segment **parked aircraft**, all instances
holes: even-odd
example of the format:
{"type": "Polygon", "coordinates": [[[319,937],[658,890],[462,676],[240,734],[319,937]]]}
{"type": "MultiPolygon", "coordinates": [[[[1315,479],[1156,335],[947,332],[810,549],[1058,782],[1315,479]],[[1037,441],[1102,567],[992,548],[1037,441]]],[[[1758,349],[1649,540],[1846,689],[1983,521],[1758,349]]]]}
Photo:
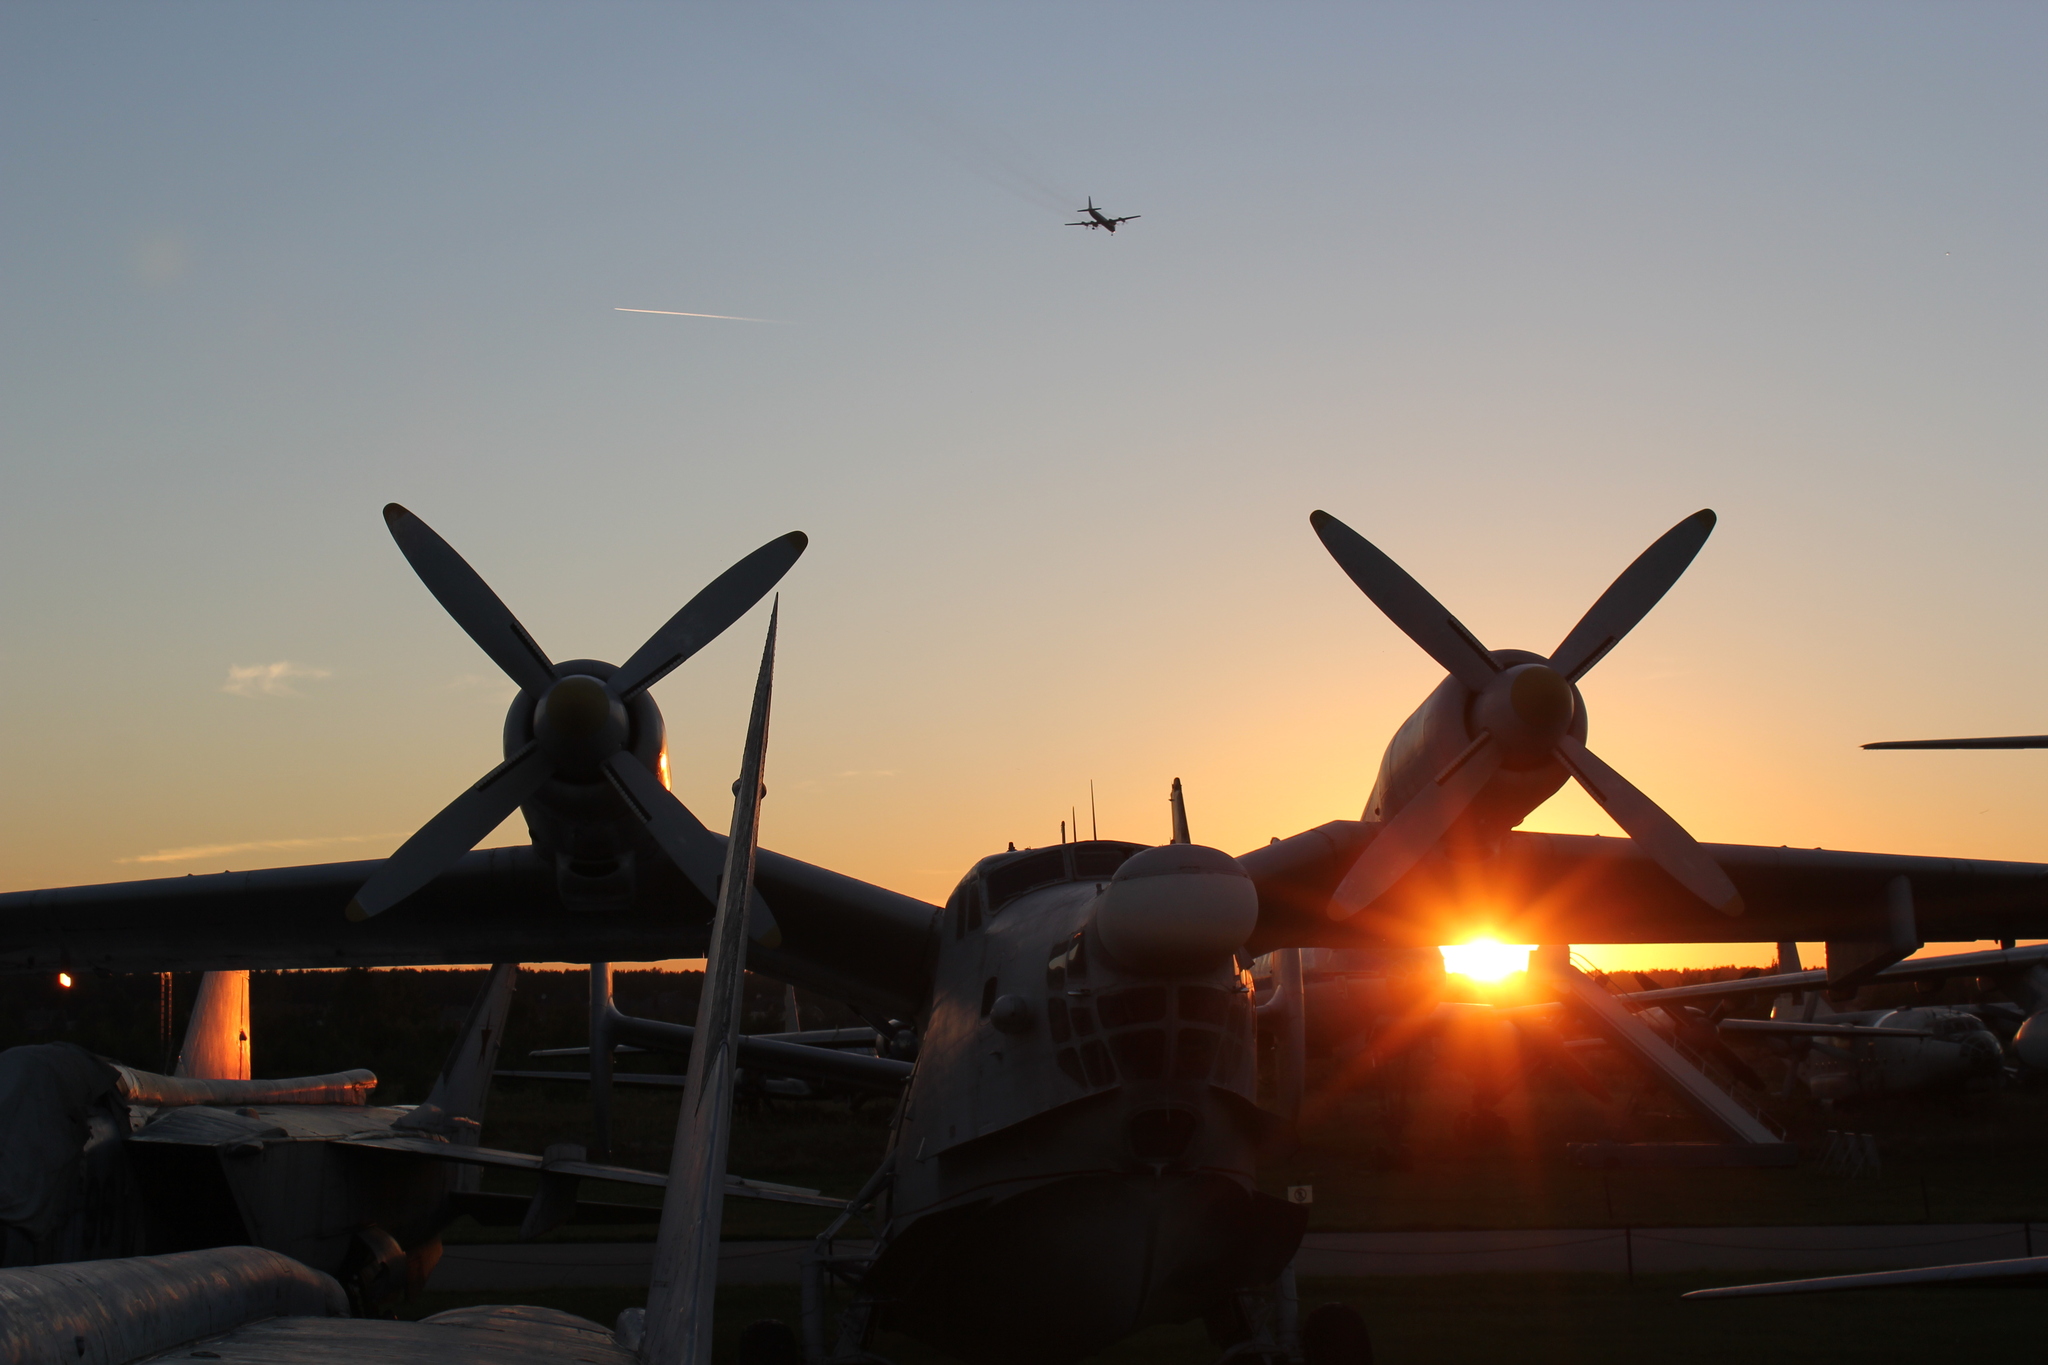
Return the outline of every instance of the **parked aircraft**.
{"type": "MultiPolygon", "coordinates": [[[[1772,1025],[1788,1033],[1830,1023],[1838,1027],[1831,1033],[1817,1032],[1796,1059],[1791,1077],[1817,1099],[1843,1099],[1939,1089],[1998,1075],[2006,1053],[1992,1024],[2001,1022],[1995,1010],[1926,1005],[1844,1012],[1828,1001],[1826,971],[1792,971],[1742,980],[1646,990],[1623,998],[1642,1007],[1690,1009],[1692,1001],[1725,1001],[1766,994],[1775,997],[1771,1021],[1722,1020],[1720,1026],[1757,1033],[1772,1025]]],[[[2013,998],[2020,1018],[2012,1034],[2012,1055],[2026,1070],[2048,1069],[2048,946],[1909,958],[1875,973],[1872,984],[1936,984],[1955,976],[1992,979],[2013,998]]],[[[1796,947],[1781,944],[1781,962],[1797,966],[1796,947]]]]}
{"type": "MultiPolygon", "coordinates": [[[[201,987],[175,1077],[108,1062],[68,1043],[29,1045],[0,1052],[0,1225],[7,1266],[28,1266],[245,1244],[274,1250],[339,1279],[358,1311],[374,1311],[423,1284],[439,1256],[441,1229],[462,1214],[536,1235],[574,1216],[601,1222],[638,1208],[577,1202],[579,1179],[660,1186],[662,1175],[592,1163],[567,1147],[536,1156],[479,1146],[480,1123],[517,969],[510,964],[493,968],[426,1102],[415,1106],[372,1106],[376,1077],[366,1069],[273,1081],[209,1074],[204,1058],[248,1058],[247,983],[212,977],[201,987]],[[546,1201],[480,1191],[473,1175],[484,1164],[545,1173],[546,1201]]],[[[732,1178],[735,1194],[840,1208],[818,1191],[732,1178]]]]}
{"type": "MultiPolygon", "coordinates": [[[[856,1301],[836,1344],[820,1329],[804,1343],[813,1361],[856,1357],[869,1330],[888,1323],[972,1358],[1040,1364],[1083,1357],[1150,1323],[1204,1315],[1241,1354],[1294,1355],[1286,1267],[1300,1235],[1302,1212],[1256,1191],[1257,1155],[1283,1126],[1256,1103],[1249,956],[1280,948],[1422,948],[1488,931],[1523,943],[1831,940],[1827,984],[1844,989],[1878,967],[1872,943],[2048,935],[2048,869],[2038,865],[1699,843],[1586,748],[1587,709],[1577,683],[1664,594],[1703,542],[1712,514],[1689,517],[1638,558],[1549,656],[1488,650],[1380,551],[1324,513],[1313,522],[1346,573],[1450,674],[1393,737],[1361,821],[1338,820],[1236,857],[1211,847],[1095,840],[990,855],[937,907],[762,849],[756,856],[744,954],[750,968],[846,1001],[917,1059],[884,1165],[860,1200],[877,1223],[872,1253],[822,1256],[813,1277],[849,1283],[856,1301]],[[1635,838],[1534,835],[1512,828],[1568,779],[1580,781],[1635,838]]],[[[408,512],[386,513],[395,536],[435,595],[522,688],[506,717],[506,762],[389,860],[0,896],[0,963],[18,970],[143,970],[516,960],[644,961],[704,954],[735,846],[707,832],[661,786],[661,718],[645,687],[765,592],[801,545],[785,536],[730,570],[618,670],[592,660],[552,665],[473,570],[408,512]],[[462,851],[512,808],[526,811],[532,848],[462,851]]],[[[1330,1313],[1303,1325],[1303,1340],[1358,1340],[1358,1323],[1330,1313]]]]}
{"type": "MultiPolygon", "coordinates": [[[[669,1177],[647,1176],[665,1187],[647,1308],[626,1310],[613,1330],[557,1310],[520,1307],[459,1309],[417,1323],[348,1322],[352,1296],[329,1274],[272,1250],[245,1246],[0,1272],[0,1356],[10,1365],[54,1365],[79,1359],[95,1365],[130,1365],[187,1347],[186,1355],[231,1361],[434,1360],[457,1365],[512,1365],[571,1358],[594,1365],[710,1365],[722,1202],[727,1193],[745,1193],[725,1170],[737,1066],[744,962],[753,905],[752,874],[763,782],[775,628],[771,617],[726,848],[686,1090],[669,1177]]],[[[496,967],[432,1098],[405,1117],[424,1119],[413,1132],[437,1131],[441,1146],[397,1131],[356,1133],[373,1150],[464,1162],[494,1159],[475,1144],[476,1122],[436,1105],[472,1092],[480,1109],[515,969],[496,967]]],[[[528,1232],[571,1211],[578,1175],[615,1173],[575,1159],[582,1153],[551,1148],[526,1219],[528,1232]]],[[[68,1111],[47,1112],[37,1155],[65,1152],[68,1111]]],[[[776,1198],[815,1194],[769,1186],[776,1198]]],[[[303,1186],[305,1171],[278,1173],[303,1186]]],[[[29,1189],[63,1188],[47,1177],[29,1189]]],[[[49,1049],[11,1049],[6,1059],[49,1049]]],[[[249,1081],[199,1083],[248,1087],[249,1081]]]]}

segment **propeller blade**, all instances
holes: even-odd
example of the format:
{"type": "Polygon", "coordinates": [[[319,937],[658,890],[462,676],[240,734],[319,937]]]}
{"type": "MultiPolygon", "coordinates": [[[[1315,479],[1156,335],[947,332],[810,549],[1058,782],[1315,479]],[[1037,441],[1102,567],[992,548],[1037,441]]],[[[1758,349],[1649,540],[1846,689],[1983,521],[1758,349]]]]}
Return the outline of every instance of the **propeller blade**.
{"type": "Polygon", "coordinates": [[[708,902],[717,905],[720,874],[725,860],[725,848],[685,805],[630,753],[619,751],[605,761],[605,777],[670,858],[708,902]]]}
{"type": "MultiPolygon", "coordinates": [[[[628,754],[620,751],[607,760],[604,769],[605,777],[667,855],[713,906],[717,905],[726,849],[705,825],[646,768],[628,754]]],[[[750,893],[749,937],[769,947],[780,946],[779,927],[757,888],[750,893]]]]}
{"type": "Polygon", "coordinates": [[[1549,666],[1575,683],[1614,647],[1668,592],[1695,557],[1716,525],[1716,514],[1704,509],[1683,520],[1654,542],[1612,583],[1552,654],[1549,666]]]}
{"type": "Polygon", "coordinates": [[[1880,742],[1861,745],[1865,750],[1886,750],[1909,749],[1927,750],[1944,749],[1950,750],[1971,749],[2027,749],[2048,748],[2048,735],[1880,742]]]}
{"type": "Polygon", "coordinates": [[[1500,670],[1483,645],[1410,575],[1385,554],[1331,514],[1320,510],[1311,513],[1311,523],[1327,550],[1349,577],[1396,625],[1458,681],[1474,691],[1483,690],[1500,670]]]}
{"type": "Polygon", "coordinates": [[[1693,837],[1655,803],[1568,733],[1559,740],[1555,753],[1590,796],[1679,883],[1722,914],[1733,917],[1743,914],[1742,898],[1732,882],[1693,837]]]}
{"type": "Polygon", "coordinates": [[[633,699],[719,635],[768,593],[802,554],[808,542],[803,532],[792,532],[774,539],[742,559],[705,587],[659,629],[621,666],[607,684],[622,703],[633,699]]]}
{"type": "Polygon", "coordinates": [[[1439,774],[1428,788],[1414,796],[1380,831],[1355,862],[1333,894],[1328,913],[1332,919],[1344,920],[1365,908],[1398,881],[1435,846],[1499,767],[1504,756],[1501,746],[1492,742],[1490,733],[1485,732],[1439,774]]]}
{"type": "Polygon", "coordinates": [[[473,568],[427,524],[398,503],[387,504],[383,512],[392,536],[420,579],[455,621],[518,686],[527,691],[543,691],[557,679],[550,659],[473,568]]]}
{"type": "Polygon", "coordinates": [[[449,804],[394,852],[358,891],[345,912],[349,920],[359,922],[380,913],[420,889],[475,846],[532,795],[553,772],[553,764],[532,741],[449,804]]]}

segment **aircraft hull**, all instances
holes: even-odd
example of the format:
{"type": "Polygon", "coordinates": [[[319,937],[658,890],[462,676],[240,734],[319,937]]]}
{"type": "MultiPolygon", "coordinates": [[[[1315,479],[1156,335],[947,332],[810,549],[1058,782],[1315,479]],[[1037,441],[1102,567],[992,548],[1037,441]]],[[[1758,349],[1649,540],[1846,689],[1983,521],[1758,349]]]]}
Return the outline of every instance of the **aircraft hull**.
{"type": "Polygon", "coordinates": [[[887,1247],[862,1288],[883,1304],[879,1325],[908,1333],[963,1359],[1021,1365],[1047,1365],[1085,1358],[1148,1326],[1204,1316],[1228,1320],[1235,1290],[1271,1283],[1293,1257],[1301,1237],[1307,1211],[1252,1190],[1229,1175],[1206,1171],[1154,1172],[1095,1172],[1054,1180],[1007,1199],[975,1202],[921,1218],[887,1247]]]}

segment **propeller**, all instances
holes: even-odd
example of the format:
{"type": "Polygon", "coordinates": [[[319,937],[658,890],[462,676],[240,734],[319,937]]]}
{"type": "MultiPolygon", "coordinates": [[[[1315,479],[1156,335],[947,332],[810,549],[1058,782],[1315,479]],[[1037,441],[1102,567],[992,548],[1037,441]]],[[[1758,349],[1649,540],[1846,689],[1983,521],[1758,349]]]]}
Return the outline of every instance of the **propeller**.
{"type": "MultiPolygon", "coordinates": [[[[426,587],[463,629],[524,692],[535,694],[533,738],[417,830],[361,887],[345,912],[355,922],[377,915],[417,891],[456,861],[553,778],[607,782],[660,847],[706,899],[716,906],[725,851],[714,835],[628,749],[627,705],[735,622],[771,590],[804,551],[808,539],[799,531],[778,537],[742,559],[692,598],[607,678],[561,672],[474,569],[421,519],[394,502],[383,510],[393,538],[426,587]]],[[[758,939],[773,935],[772,922],[756,894],[753,918],[758,939]]]]}
{"type": "Polygon", "coordinates": [[[1432,850],[1506,762],[1522,767],[1554,759],[1675,880],[1724,915],[1741,914],[1741,896],[1723,871],[1677,822],[1569,732],[1577,705],[1573,686],[1659,602],[1694,558],[1715,526],[1715,513],[1705,509],[1675,525],[1624,570],[1545,661],[1506,664],[1390,557],[1329,513],[1318,510],[1310,523],[1332,557],[1367,597],[1473,697],[1467,711],[1472,742],[1378,830],[1338,886],[1328,913],[1335,919],[1349,918],[1389,889],[1432,850]]]}

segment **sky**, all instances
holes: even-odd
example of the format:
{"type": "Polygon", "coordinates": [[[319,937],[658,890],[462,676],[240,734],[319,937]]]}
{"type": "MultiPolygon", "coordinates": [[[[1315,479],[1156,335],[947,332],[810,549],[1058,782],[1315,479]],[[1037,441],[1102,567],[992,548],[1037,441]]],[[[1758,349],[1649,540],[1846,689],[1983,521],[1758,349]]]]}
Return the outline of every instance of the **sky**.
{"type": "MultiPolygon", "coordinates": [[[[495,762],[509,685],[413,579],[378,514],[402,501],[468,556],[553,656],[621,660],[705,581],[770,536],[801,528],[812,547],[784,582],[766,844],[934,900],[984,853],[1052,841],[1093,789],[1103,837],[1164,840],[1170,779],[1183,778],[1196,839],[1239,851],[1360,810],[1388,736],[1441,675],[1324,556],[1306,516],[1326,507],[1392,554],[1492,646],[1548,651],[1643,546],[1700,506],[1722,520],[1685,580],[1585,682],[1592,746],[1703,840],[2048,860],[2048,753],[1861,753],[1868,739],[2046,731],[2042,419],[2048,10],[1973,4],[549,5],[22,4],[0,11],[0,655],[8,704],[0,728],[0,889],[380,856],[495,762]],[[1086,197],[1139,219],[1114,236],[1062,226],[1086,197]]],[[[659,685],[679,795],[722,827],[765,607],[659,685]]],[[[1618,832],[1569,787],[1526,828],[1618,832]]],[[[1600,959],[1605,966],[1770,960],[1726,945],[1600,959]]]]}

